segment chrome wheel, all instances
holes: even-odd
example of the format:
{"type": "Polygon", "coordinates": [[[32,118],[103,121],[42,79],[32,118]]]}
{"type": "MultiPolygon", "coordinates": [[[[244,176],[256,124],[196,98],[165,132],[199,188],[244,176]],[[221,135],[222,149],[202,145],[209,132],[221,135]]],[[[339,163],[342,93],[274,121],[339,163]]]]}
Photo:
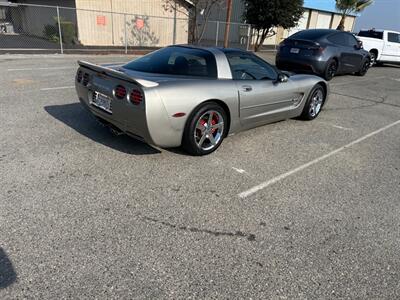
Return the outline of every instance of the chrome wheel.
{"type": "Polygon", "coordinates": [[[195,142],[199,148],[205,151],[211,150],[218,145],[220,141],[223,137],[224,129],[224,120],[222,115],[217,111],[213,110],[209,110],[202,114],[198,120],[195,127],[194,134],[194,138],[195,142]]]}
{"type": "Polygon", "coordinates": [[[322,107],[322,106],[324,99],[324,94],[322,90],[320,89],[316,89],[318,90],[315,90],[312,96],[309,107],[309,113],[312,118],[316,117],[319,113],[322,107]]]}

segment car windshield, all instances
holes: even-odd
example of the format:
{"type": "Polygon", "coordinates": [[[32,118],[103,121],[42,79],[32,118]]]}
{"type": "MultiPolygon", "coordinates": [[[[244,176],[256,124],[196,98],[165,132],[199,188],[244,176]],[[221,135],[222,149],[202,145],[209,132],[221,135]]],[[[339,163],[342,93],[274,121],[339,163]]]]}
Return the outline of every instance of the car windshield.
{"type": "Polygon", "coordinates": [[[359,32],[358,36],[363,37],[368,37],[378,39],[383,39],[383,32],[379,31],[369,30],[364,30],[359,32]]]}
{"type": "Polygon", "coordinates": [[[213,54],[206,50],[182,47],[166,47],[135,60],[123,66],[126,69],[148,73],[152,73],[174,75],[194,76],[214,78],[217,78],[217,70],[215,58],[213,54]]]}
{"type": "Polygon", "coordinates": [[[303,30],[305,31],[300,31],[290,36],[289,39],[293,39],[312,40],[310,41],[318,40],[322,37],[327,34],[327,32],[323,30],[303,30]]]}

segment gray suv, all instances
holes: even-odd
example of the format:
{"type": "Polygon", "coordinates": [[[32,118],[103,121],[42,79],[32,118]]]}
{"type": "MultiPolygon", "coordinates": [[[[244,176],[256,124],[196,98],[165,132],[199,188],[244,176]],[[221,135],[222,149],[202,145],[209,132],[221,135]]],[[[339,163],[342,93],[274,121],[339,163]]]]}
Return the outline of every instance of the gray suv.
{"type": "Polygon", "coordinates": [[[314,73],[321,76],[327,80],[331,80],[337,74],[355,73],[360,76],[364,76],[368,71],[370,64],[370,54],[362,48],[362,44],[351,33],[327,29],[312,29],[297,32],[286,39],[280,44],[276,57],[276,65],[279,69],[303,73],[314,73]]]}

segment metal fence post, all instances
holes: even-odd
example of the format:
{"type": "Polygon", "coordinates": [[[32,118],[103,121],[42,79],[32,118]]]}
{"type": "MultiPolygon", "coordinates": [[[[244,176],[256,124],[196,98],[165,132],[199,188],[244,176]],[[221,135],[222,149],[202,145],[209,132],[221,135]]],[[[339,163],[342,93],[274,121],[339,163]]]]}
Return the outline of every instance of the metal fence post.
{"type": "Polygon", "coordinates": [[[60,46],[61,54],[63,54],[64,53],[63,48],[62,38],[61,25],[60,15],[59,11],[59,7],[58,6],[56,7],[57,13],[58,26],[59,32],[60,46]]]}
{"type": "Polygon", "coordinates": [[[127,33],[127,25],[126,14],[124,14],[124,29],[125,45],[125,54],[129,53],[128,52],[128,48],[127,33]]]}
{"type": "Polygon", "coordinates": [[[251,35],[251,25],[248,25],[248,29],[247,42],[246,50],[247,50],[248,52],[250,43],[251,35]]]}
{"type": "Polygon", "coordinates": [[[176,39],[177,27],[177,13],[175,8],[174,10],[174,17],[173,32],[173,45],[177,44],[176,43],[176,39]]]}
{"type": "Polygon", "coordinates": [[[216,48],[218,46],[219,32],[219,26],[220,22],[218,20],[216,23],[216,48]]]}

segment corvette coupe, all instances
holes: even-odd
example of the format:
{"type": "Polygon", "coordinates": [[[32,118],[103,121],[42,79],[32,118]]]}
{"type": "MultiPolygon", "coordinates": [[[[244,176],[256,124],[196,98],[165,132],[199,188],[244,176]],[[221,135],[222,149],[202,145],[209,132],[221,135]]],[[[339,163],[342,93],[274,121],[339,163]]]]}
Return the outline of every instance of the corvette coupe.
{"type": "Polygon", "coordinates": [[[211,153],[218,148],[226,136],[254,127],[281,120],[298,117],[307,120],[311,120],[317,117],[327,100],[329,88],[325,80],[313,75],[292,75],[280,71],[252,53],[236,49],[220,48],[209,48],[194,46],[169,46],[122,65],[102,66],[80,61],[75,80],[77,93],[80,101],[99,121],[108,126],[116,133],[123,133],[150,144],[165,148],[182,146],[191,155],[203,155],[211,153]]]}

